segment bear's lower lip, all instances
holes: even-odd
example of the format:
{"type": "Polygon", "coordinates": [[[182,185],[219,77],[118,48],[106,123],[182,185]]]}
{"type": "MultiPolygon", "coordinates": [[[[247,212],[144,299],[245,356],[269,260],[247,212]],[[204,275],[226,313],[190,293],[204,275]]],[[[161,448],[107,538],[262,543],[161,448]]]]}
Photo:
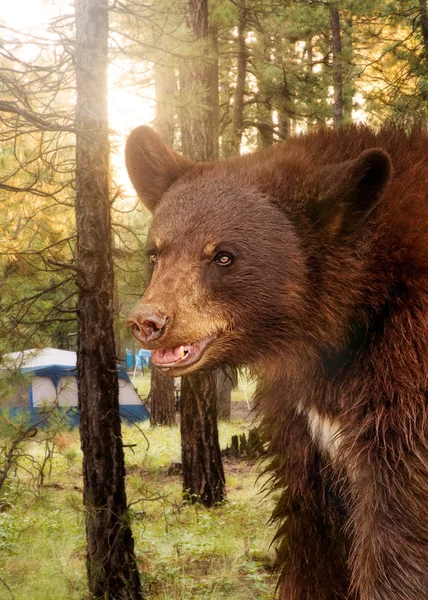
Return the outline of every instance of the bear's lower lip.
{"type": "Polygon", "coordinates": [[[171,348],[152,350],[152,360],[154,365],[160,369],[168,369],[176,367],[182,367],[191,365],[199,361],[207,347],[214,341],[216,335],[211,335],[204,339],[195,343],[185,344],[171,348]]]}

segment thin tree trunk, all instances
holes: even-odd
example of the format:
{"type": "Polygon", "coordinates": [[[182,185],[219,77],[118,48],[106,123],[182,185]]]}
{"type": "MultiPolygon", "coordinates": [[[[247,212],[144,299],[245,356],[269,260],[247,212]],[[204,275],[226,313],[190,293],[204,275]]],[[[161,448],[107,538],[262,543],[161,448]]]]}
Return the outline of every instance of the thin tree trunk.
{"type": "Polygon", "coordinates": [[[109,175],[109,153],[107,104],[108,0],[76,0],[76,75],[77,81],[76,126],[85,136],[76,135],[76,213],[78,272],[78,315],[79,319],[78,340],[78,351],[80,430],[83,459],[84,500],[87,543],[87,571],[91,597],[99,599],[137,600],[141,598],[140,581],[134,555],[134,544],[127,517],[127,506],[125,490],[125,469],[120,425],[118,391],[113,323],[113,290],[114,284],[108,179],[109,175]]]}
{"type": "Polygon", "coordinates": [[[342,66],[342,71],[344,79],[343,84],[343,123],[346,124],[352,123],[353,95],[354,97],[353,72],[353,20],[352,13],[349,13],[346,19],[346,24],[343,37],[342,57],[343,59],[342,66]],[[346,64],[346,69],[343,68],[346,64]]]}
{"type": "Polygon", "coordinates": [[[210,104],[210,94],[209,89],[212,82],[212,66],[209,54],[208,9],[207,0],[188,0],[187,7],[187,24],[192,35],[194,44],[203,54],[202,58],[190,58],[182,64],[180,69],[181,121],[182,152],[185,157],[196,157],[199,161],[208,162],[215,156],[213,136],[213,113],[210,104]]]}
{"type": "Polygon", "coordinates": [[[265,148],[271,146],[274,141],[273,131],[272,106],[272,98],[266,97],[263,103],[258,105],[257,114],[257,144],[259,148],[265,148]]]}
{"type": "Polygon", "coordinates": [[[423,38],[425,59],[428,60],[428,17],[427,4],[427,0],[420,0],[421,17],[421,23],[423,38]]]}
{"type": "Polygon", "coordinates": [[[224,500],[226,496],[224,475],[218,438],[216,402],[217,404],[215,372],[190,375],[182,378],[181,391],[181,419],[180,423],[182,444],[183,490],[186,498],[193,503],[201,501],[205,506],[211,506],[224,500]]]}
{"type": "Polygon", "coordinates": [[[291,120],[289,116],[282,111],[278,113],[278,135],[281,141],[285,141],[290,137],[291,125],[291,120]]]}
{"type": "MultiPolygon", "coordinates": [[[[255,125],[257,129],[257,147],[264,148],[271,146],[274,141],[274,125],[273,121],[274,87],[272,77],[272,71],[266,64],[266,67],[256,71],[258,94],[258,98],[256,106],[255,125]]],[[[265,57],[266,63],[273,64],[274,44],[274,39],[270,36],[263,36],[260,42],[258,52],[265,57]]]]}
{"type": "Polygon", "coordinates": [[[154,122],[154,128],[163,140],[172,148],[174,145],[174,98],[176,90],[176,81],[174,67],[156,65],[154,69],[155,77],[156,111],[156,118],[154,122]]]}
{"type": "MultiPolygon", "coordinates": [[[[116,278],[114,278],[114,290],[113,292],[114,296],[113,307],[114,305],[113,318],[113,322],[115,342],[115,350],[116,356],[118,361],[124,361],[125,357],[125,348],[123,342],[123,330],[124,330],[120,312],[119,291],[116,278]]],[[[113,246],[114,248],[114,242],[112,242],[113,246]]]]}
{"type": "Polygon", "coordinates": [[[217,414],[219,420],[229,421],[231,416],[231,394],[233,389],[237,384],[237,379],[236,372],[229,368],[228,368],[217,371],[217,414]]]}
{"type": "Polygon", "coordinates": [[[280,102],[279,100],[278,104],[278,136],[282,142],[290,138],[291,130],[291,120],[294,113],[294,108],[289,87],[287,75],[285,71],[285,67],[284,67],[282,91],[280,102]]]}
{"type": "MultiPolygon", "coordinates": [[[[183,476],[183,491],[192,502],[200,500],[208,507],[223,500],[226,496],[224,476],[217,430],[217,406],[215,377],[213,373],[201,373],[183,377],[181,385],[180,419],[181,429],[183,476]]],[[[215,159],[215,145],[213,141],[213,114],[208,105],[197,110],[181,110],[181,121],[182,150],[184,157],[203,162],[215,159]]],[[[213,82],[212,67],[208,58],[205,60],[191,59],[180,69],[180,87],[184,98],[188,98],[193,89],[205,89],[205,99],[208,104],[211,96],[208,85],[213,82]]],[[[207,0],[188,0],[188,25],[195,41],[207,50],[209,40],[207,0]]]]}
{"type": "MultiPolygon", "coordinates": [[[[317,107],[313,107],[313,101],[318,95],[315,89],[315,83],[316,75],[313,70],[314,68],[313,41],[312,36],[309,36],[305,43],[305,57],[306,55],[304,76],[306,84],[306,96],[305,100],[308,108],[308,113],[306,121],[307,129],[308,131],[312,131],[317,125],[317,120],[319,120],[319,116],[317,114],[317,107]]],[[[290,128],[292,130],[292,123],[290,128]]]]}
{"type": "Polygon", "coordinates": [[[336,5],[330,5],[330,18],[332,37],[332,52],[333,56],[332,65],[333,84],[334,92],[333,109],[334,107],[333,121],[334,127],[337,128],[341,126],[343,122],[343,85],[342,62],[342,45],[340,27],[340,18],[338,9],[336,5]]]}
{"type": "Polygon", "coordinates": [[[237,75],[233,106],[231,146],[230,154],[239,156],[244,126],[244,98],[246,79],[246,65],[247,59],[246,42],[246,23],[245,6],[242,0],[241,1],[239,12],[238,27],[236,45],[237,43],[237,75]]]}
{"type": "Polygon", "coordinates": [[[151,372],[151,387],[149,396],[150,404],[151,426],[172,426],[176,424],[175,411],[174,379],[166,376],[161,373],[152,365],[151,372]]]}
{"type": "Polygon", "coordinates": [[[218,27],[211,27],[210,32],[211,47],[212,53],[211,66],[209,80],[210,105],[212,114],[212,130],[211,134],[212,140],[212,156],[211,160],[217,160],[219,156],[219,128],[220,122],[219,75],[219,57],[218,34],[218,27]]]}

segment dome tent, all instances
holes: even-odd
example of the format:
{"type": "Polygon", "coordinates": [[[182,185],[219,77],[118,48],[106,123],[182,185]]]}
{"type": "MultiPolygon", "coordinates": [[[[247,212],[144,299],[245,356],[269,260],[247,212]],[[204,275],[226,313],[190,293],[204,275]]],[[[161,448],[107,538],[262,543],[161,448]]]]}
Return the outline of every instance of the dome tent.
{"type": "MultiPolygon", "coordinates": [[[[41,412],[46,411],[46,407],[56,406],[61,413],[66,413],[68,423],[72,425],[78,424],[79,416],[77,405],[77,378],[76,353],[52,348],[47,348],[40,350],[28,350],[8,354],[3,357],[4,370],[5,374],[19,371],[23,376],[21,384],[10,395],[7,399],[0,402],[0,407],[8,410],[9,414],[14,415],[22,413],[30,415],[32,421],[37,421],[41,412]]],[[[119,386],[119,395],[120,413],[123,418],[131,422],[142,421],[149,418],[148,410],[142,402],[131,382],[123,366],[117,366],[119,386]]]]}

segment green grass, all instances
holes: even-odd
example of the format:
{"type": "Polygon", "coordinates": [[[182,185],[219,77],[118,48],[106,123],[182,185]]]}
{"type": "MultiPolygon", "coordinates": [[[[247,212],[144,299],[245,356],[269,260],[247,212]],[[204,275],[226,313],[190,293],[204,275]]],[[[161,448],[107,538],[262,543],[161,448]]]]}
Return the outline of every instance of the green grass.
{"type": "Polygon", "coordinates": [[[232,396],[231,394],[232,401],[245,401],[251,402],[253,396],[256,388],[256,384],[255,381],[241,375],[238,381],[238,386],[232,390],[232,396]]]}
{"type": "MultiPolygon", "coordinates": [[[[138,446],[126,449],[128,501],[133,502],[131,512],[136,554],[148,600],[266,600],[273,597],[275,578],[271,575],[273,555],[268,548],[274,533],[266,524],[272,508],[271,502],[258,494],[262,481],[257,481],[258,469],[244,461],[225,463],[228,499],[225,504],[210,510],[197,506],[183,506],[181,502],[181,477],[167,475],[169,464],[180,459],[180,444],[178,428],[152,428],[145,424],[141,433],[134,427],[124,427],[124,442],[138,446]]],[[[85,540],[81,498],[81,456],[77,432],[59,435],[51,475],[43,488],[28,485],[30,476],[20,473],[21,484],[14,478],[3,495],[4,512],[0,512],[0,599],[31,600],[82,600],[87,597],[85,574],[85,540]],[[26,485],[22,485],[22,477],[28,480],[26,485]]],[[[220,428],[220,441],[223,448],[229,441],[232,434],[244,431],[245,423],[221,424],[220,428]]],[[[33,442],[30,449],[36,456],[41,448],[33,442]]]]}
{"type": "Polygon", "coordinates": [[[139,395],[143,397],[143,398],[147,398],[150,391],[150,370],[145,368],[143,376],[141,373],[136,373],[135,378],[129,373],[131,380],[136,388],[139,395]]]}

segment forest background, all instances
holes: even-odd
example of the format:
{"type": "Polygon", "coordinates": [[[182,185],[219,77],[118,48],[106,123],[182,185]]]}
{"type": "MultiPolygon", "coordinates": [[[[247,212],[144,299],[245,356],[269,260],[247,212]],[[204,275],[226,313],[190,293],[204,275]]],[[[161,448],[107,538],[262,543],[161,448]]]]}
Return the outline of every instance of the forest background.
{"type": "MultiPolygon", "coordinates": [[[[19,1],[0,7],[0,353],[49,346],[74,350],[79,336],[80,350],[94,341],[100,330],[86,328],[95,295],[81,283],[89,280],[88,257],[100,272],[111,273],[107,282],[111,293],[112,355],[100,367],[100,381],[114,359],[123,360],[125,349],[133,343],[122,323],[128,311],[143,292],[142,263],[149,216],[137,200],[124,170],[124,141],[133,127],[148,123],[176,150],[196,160],[207,161],[253,151],[321,126],[330,127],[364,123],[376,128],[390,120],[405,128],[426,120],[428,96],[428,17],[426,0],[309,1],[203,0],[101,1],[77,0],[75,4],[56,0],[19,1]],[[92,231],[108,231],[104,240],[92,237],[101,247],[91,249],[79,242],[92,231]],[[94,198],[94,215],[79,213],[85,193],[94,198]],[[86,62],[86,53],[103,61],[86,62]]],[[[90,474],[97,452],[89,431],[96,418],[117,401],[112,381],[110,401],[100,392],[93,401],[83,393],[82,441],[86,478],[83,483],[87,547],[76,560],[85,561],[91,595],[123,598],[158,597],[232,597],[209,582],[199,587],[206,574],[199,564],[197,581],[186,588],[180,543],[168,560],[176,574],[158,568],[163,559],[149,561],[151,549],[135,550],[129,527],[121,527],[130,507],[124,491],[123,443],[113,444],[114,452],[107,455],[118,474],[119,510],[108,508],[116,521],[105,525],[107,547],[115,531],[123,537],[117,550],[130,570],[126,585],[117,576],[118,563],[113,559],[102,575],[92,569],[91,522],[101,524],[87,512],[94,499],[90,474]]],[[[75,440],[60,441],[39,432],[37,442],[45,441],[41,459],[32,446],[33,429],[17,427],[3,418],[0,430],[2,441],[1,482],[14,475],[2,489],[0,550],[13,557],[23,530],[22,513],[13,526],[10,507],[16,505],[19,489],[18,466],[38,474],[31,489],[40,502],[45,463],[63,442],[62,465],[73,464],[79,451],[75,440]]],[[[249,560],[251,543],[247,539],[243,562],[235,565],[237,574],[252,575],[260,598],[269,596],[273,584],[265,582],[265,570],[249,560]]],[[[7,597],[37,597],[35,589],[29,590],[2,572],[0,582],[7,597]]],[[[51,597],[82,597],[82,563],[74,576],[64,574],[67,590],[51,597]]],[[[197,393],[204,395],[204,382],[195,381],[187,388],[188,410],[180,418],[186,428],[186,414],[194,419],[197,393]]],[[[219,470],[211,488],[224,494],[224,477],[219,470]]],[[[103,441],[121,438],[114,419],[106,428],[112,435],[103,441]]],[[[141,492],[143,504],[151,494],[139,482],[130,494],[141,492]]],[[[200,428],[212,431],[215,414],[200,428]]],[[[193,443],[204,445],[204,452],[217,452],[217,448],[207,449],[206,438],[193,443]]],[[[167,497],[163,488],[154,495],[157,502],[167,497]]],[[[3,385],[0,395],[6,399],[9,390],[3,385]]],[[[202,484],[191,480],[183,488],[202,484]]],[[[128,457],[127,466],[138,463],[128,457]]],[[[97,507],[109,504],[101,498],[97,507]]],[[[254,518],[248,505],[243,510],[254,518]]]]}

